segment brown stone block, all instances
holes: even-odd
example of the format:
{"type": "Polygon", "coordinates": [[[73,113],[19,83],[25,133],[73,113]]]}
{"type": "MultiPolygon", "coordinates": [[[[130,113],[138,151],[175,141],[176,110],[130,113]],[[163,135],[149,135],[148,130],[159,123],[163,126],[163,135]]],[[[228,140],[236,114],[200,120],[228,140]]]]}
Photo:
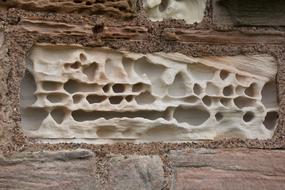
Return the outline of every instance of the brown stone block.
{"type": "Polygon", "coordinates": [[[0,189],[20,189],[24,190],[39,189],[85,189],[95,189],[99,187],[94,176],[95,168],[95,160],[92,152],[85,150],[77,150],[75,151],[45,152],[27,153],[21,153],[14,155],[10,158],[0,158],[0,189]]]}
{"type": "Polygon", "coordinates": [[[162,189],[163,181],[164,180],[163,173],[162,162],[159,156],[137,156],[118,156],[111,158],[110,163],[110,167],[109,180],[108,184],[110,189],[127,190],[125,189],[132,190],[157,190],[162,189]]]}
{"type": "Polygon", "coordinates": [[[281,0],[213,0],[213,10],[214,22],[219,25],[224,25],[247,26],[285,26],[285,11],[284,13],[285,5],[285,1],[281,0]]]}
{"type": "Polygon", "coordinates": [[[199,150],[187,151],[172,151],[170,157],[176,167],[175,172],[172,189],[178,190],[207,189],[218,190],[222,189],[247,190],[253,189],[266,190],[271,189],[273,190],[285,188],[285,166],[284,162],[285,158],[285,151],[275,150],[242,150],[238,149],[230,150],[220,150],[198,149],[199,150]]]}
{"type": "Polygon", "coordinates": [[[2,0],[4,1],[0,1],[0,7],[9,8],[18,8],[31,11],[57,12],[66,13],[77,13],[85,15],[106,15],[115,17],[120,18],[126,18],[134,16],[135,12],[135,4],[133,0],[112,0],[114,1],[108,0],[99,1],[93,0],[72,0],[74,1],[68,0],[37,0],[33,1],[33,0],[29,1],[23,0],[12,0],[6,1],[2,0]]]}
{"type": "Polygon", "coordinates": [[[263,32],[261,33],[257,32],[241,31],[237,31],[221,32],[210,30],[192,30],[172,28],[166,28],[163,33],[163,37],[167,40],[172,41],[177,41],[187,43],[198,42],[202,43],[217,44],[256,44],[260,43],[273,44],[281,44],[285,42],[285,33],[281,32],[263,32]]]}
{"type": "Polygon", "coordinates": [[[103,157],[103,159],[98,157],[91,151],[83,149],[75,150],[48,151],[36,152],[27,152],[17,153],[7,157],[0,156],[0,190],[48,190],[95,190],[103,189],[130,190],[135,189],[146,190],[161,189],[164,182],[163,164],[159,156],[120,156],[116,155],[103,157]]]}

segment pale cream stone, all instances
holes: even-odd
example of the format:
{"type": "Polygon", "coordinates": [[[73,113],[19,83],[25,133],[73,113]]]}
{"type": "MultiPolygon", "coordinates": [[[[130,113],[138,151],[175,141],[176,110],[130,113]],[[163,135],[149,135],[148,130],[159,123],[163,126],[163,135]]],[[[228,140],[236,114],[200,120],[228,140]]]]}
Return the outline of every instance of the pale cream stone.
{"type": "Polygon", "coordinates": [[[272,137],[276,125],[278,105],[275,82],[274,81],[277,70],[277,63],[275,59],[268,55],[236,56],[205,57],[197,58],[191,57],[178,53],[161,53],[143,54],[120,51],[106,48],[86,48],[78,46],[52,45],[41,44],[34,47],[27,58],[27,71],[22,82],[21,99],[22,127],[28,136],[45,140],[45,142],[61,142],[73,139],[77,142],[106,143],[121,141],[146,142],[151,141],[185,141],[233,137],[267,139],[272,137]]]}
{"type": "Polygon", "coordinates": [[[192,24],[196,22],[198,23],[202,21],[204,16],[204,12],[205,12],[207,0],[154,0],[144,0],[144,8],[146,13],[151,21],[161,21],[164,19],[184,19],[187,24],[192,24]]]}

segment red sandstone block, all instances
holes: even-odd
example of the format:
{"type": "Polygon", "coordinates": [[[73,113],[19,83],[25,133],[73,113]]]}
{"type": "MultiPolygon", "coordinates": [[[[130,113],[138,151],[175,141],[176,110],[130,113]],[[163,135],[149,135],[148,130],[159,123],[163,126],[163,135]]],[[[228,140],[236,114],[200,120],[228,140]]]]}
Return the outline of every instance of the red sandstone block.
{"type": "Polygon", "coordinates": [[[198,149],[200,150],[184,151],[172,151],[170,157],[174,164],[175,168],[175,174],[172,185],[172,190],[196,190],[204,189],[219,190],[223,189],[227,190],[231,189],[238,190],[249,190],[253,189],[264,190],[273,189],[271,190],[281,189],[285,189],[285,151],[279,150],[218,150],[198,149]]]}

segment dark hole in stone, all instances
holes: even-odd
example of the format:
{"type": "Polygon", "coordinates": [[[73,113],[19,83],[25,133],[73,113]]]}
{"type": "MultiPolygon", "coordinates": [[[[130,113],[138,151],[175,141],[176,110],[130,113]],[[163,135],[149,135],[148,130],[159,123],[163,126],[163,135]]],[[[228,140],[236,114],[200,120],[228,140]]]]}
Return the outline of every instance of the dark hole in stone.
{"type": "Polygon", "coordinates": [[[150,111],[146,110],[142,111],[126,111],[122,112],[106,111],[92,111],[90,112],[82,110],[75,110],[77,111],[73,111],[72,114],[71,114],[75,121],[81,122],[88,121],[92,121],[96,120],[100,118],[103,118],[107,120],[115,118],[121,118],[125,117],[130,118],[144,118],[150,120],[155,120],[159,118],[163,118],[163,112],[157,111],[150,111]]]}
{"type": "Polygon", "coordinates": [[[263,123],[267,129],[271,130],[275,128],[278,118],[278,113],[275,111],[271,111],[267,113],[265,119],[263,123]]]}
{"type": "Polygon", "coordinates": [[[119,7],[119,10],[122,11],[126,11],[127,10],[126,7],[119,7]]]}
{"type": "Polygon", "coordinates": [[[255,106],[254,105],[256,102],[256,100],[247,98],[248,97],[243,97],[241,96],[234,99],[234,101],[235,105],[240,108],[249,107],[255,106]]]}
{"type": "Polygon", "coordinates": [[[52,118],[57,122],[55,123],[61,124],[63,122],[65,115],[64,108],[58,108],[54,109],[51,113],[52,118]]]}
{"type": "Polygon", "coordinates": [[[109,98],[110,103],[113,104],[120,104],[122,102],[123,98],[122,96],[113,96],[109,98]]]}
{"type": "Polygon", "coordinates": [[[125,87],[124,84],[115,84],[112,86],[113,92],[117,93],[121,93],[125,91],[125,87]]]}
{"type": "Polygon", "coordinates": [[[202,91],[202,87],[198,84],[196,84],[198,83],[194,84],[193,90],[196,95],[200,95],[202,91]]]}
{"type": "Polygon", "coordinates": [[[252,112],[246,112],[243,117],[243,119],[245,122],[249,122],[253,120],[254,116],[254,113],[252,112]]]}
{"type": "Polygon", "coordinates": [[[111,87],[107,84],[108,85],[103,86],[103,88],[102,88],[105,93],[109,92],[110,88],[111,87]]]}
{"type": "Polygon", "coordinates": [[[82,53],[80,53],[80,57],[79,55],[81,61],[84,62],[87,60],[86,55],[82,53]]]}
{"type": "Polygon", "coordinates": [[[205,105],[210,106],[211,104],[211,98],[208,96],[204,96],[202,100],[205,105]]]}
{"type": "Polygon", "coordinates": [[[76,62],[70,65],[72,66],[69,66],[73,69],[78,69],[80,67],[80,63],[78,62],[76,62]]]}
{"type": "Polygon", "coordinates": [[[82,0],[75,0],[72,2],[77,3],[82,3],[82,0]]]}
{"type": "Polygon", "coordinates": [[[96,24],[92,29],[93,33],[100,33],[104,31],[104,24],[102,23],[98,23],[100,24],[96,24]]]}
{"type": "Polygon", "coordinates": [[[68,80],[64,85],[64,89],[69,93],[73,93],[79,91],[79,85],[80,85],[77,81],[73,80],[68,80]]]}
{"type": "Polygon", "coordinates": [[[203,124],[210,116],[210,115],[207,110],[201,109],[202,108],[191,107],[187,108],[179,107],[175,109],[174,115],[173,115],[176,120],[180,123],[185,122],[191,125],[197,126],[203,124]]]}
{"type": "Polygon", "coordinates": [[[93,95],[88,95],[86,98],[89,103],[91,104],[96,103],[100,103],[104,101],[105,99],[106,101],[106,97],[105,96],[93,95]]]}
{"type": "Polygon", "coordinates": [[[47,91],[55,91],[60,89],[61,85],[62,84],[58,82],[48,81],[43,81],[42,84],[43,89],[47,91]]]}
{"type": "Polygon", "coordinates": [[[215,114],[215,117],[217,121],[219,121],[223,119],[223,117],[222,113],[219,112],[215,114]]]}
{"type": "Polygon", "coordinates": [[[58,103],[64,100],[65,97],[66,99],[66,95],[61,93],[52,93],[47,95],[47,99],[52,103],[58,103]]]}
{"type": "Polygon", "coordinates": [[[224,80],[229,76],[229,72],[225,71],[226,70],[221,70],[220,73],[220,77],[223,81],[224,80]]]}
{"type": "Polygon", "coordinates": [[[254,97],[258,95],[258,91],[257,90],[258,88],[256,83],[252,83],[245,91],[245,94],[251,97],[254,97]]]}
{"type": "Polygon", "coordinates": [[[234,91],[233,86],[230,85],[226,87],[223,89],[223,92],[224,96],[229,96],[233,95],[234,91]]]}
{"type": "Polygon", "coordinates": [[[139,92],[143,90],[143,83],[137,83],[133,85],[132,90],[134,92],[139,92]]]}
{"type": "Polygon", "coordinates": [[[88,0],[85,4],[88,6],[92,5],[93,4],[89,1],[88,0]]]}
{"type": "Polygon", "coordinates": [[[133,100],[133,96],[131,95],[127,96],[125,98],[127,102],[131,102],[133,100]]]}

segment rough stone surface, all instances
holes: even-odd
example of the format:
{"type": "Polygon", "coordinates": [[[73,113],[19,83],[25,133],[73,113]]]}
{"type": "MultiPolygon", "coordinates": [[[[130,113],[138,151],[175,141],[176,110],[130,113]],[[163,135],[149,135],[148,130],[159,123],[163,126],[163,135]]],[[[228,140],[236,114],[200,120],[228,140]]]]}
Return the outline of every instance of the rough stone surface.
{"type": "Polygon", "coordinates": [[[225,56],[261,54],[269,54],[277,58],[278,62],[277,84],[279,97],[279,122],[272,139],[268,140],[244,140],[240,139],[218,140],[208,142],[173,144],[156,143],[147,145],[117,144],[110,146],[91,146],[82,144],[78,146],[98,150],[113,151],[121,150],[127,153],[141,151],[148,153],[186,147],[208,147],[212,148],[223,147],[275,148],[285,147],[285,125],[283,117],[285,108],[284,99],[285,80],[284,67],[284,31],[277,27],[239,28],[235,27],[231,28],[224,27],[216,31],[212,24],[211,7],[208,0],[204,19],[200,24],[188,25],[181,21],[167,20],[160,22],[150,22],[142,11],[142,3],[137,3],[139,10],[136,17],[130,20],[110,19],[106,14],[100,17],[76,14],[68,14],[53,12],[48,13],[44,11],[28,11],[15,7],[0,11],[1,26],[4,30],[7,52],[1,62],[2,73],[1,78],[1,89],[0,94],[1,114],[0,121],[4,135],[1,139],[0,151],[5,153],[25,149],[31,150],[79,147],[75,144],[67,144],[45,145],[28,143],[29,139],[24,136],[19,126],[21,118],[19,106],[20,98],[20,84],[26,68],[24,61],[30,49],[37,43],[62,44],[76,44],[89,47],[100,46],[141,53],[150,53],[162,51],[167,52],[178,52],[190,56],[225,56]]]}
{"type": "Polygon", "coordinates": [[[162,189],[164,180],[163,165],[159,156],[139,156],[134,155],[130,156],[119,156],[111,158],[110,162],[109,173],[109,179],[108,184],[110,189],[125,190],[125,189],[132,190],[138,190],[136,189],[145,190],[156,190],[162,189]]]}
{"type": "Polygon", "coordinates": [[[19,0],[13,0],[5,1],[5,0],[0,2],[0,5],[7,8],[20,8],[32,11],[60,12],[71,13],[77,13],[87,15],[99,14],[104,14],[112,16],[123,17],[121,18],[129,17],[133,16],[135,11],[135,6],[133,0],[114,0],[116,1],[105,0],[98,2],[95,0],[76,0],[72,1],[68,0],[39,0],[35,1],[19,0]]]}
{"type": "Polygon", "coordinates": [[[150,20],[155,21],[161,21],[168,18],[175,19],[181,19],[185,20],[186,23],[191,24],[198,22],[201,22],[203,19],[206,7],[207,0],[184,0],[180,1],[172,0],[165,1],[163,0],[145,0],[144,3],[144,8],[150,20]]]}
{"type": "Polygon", "coordinates": [[[164,178],[163,164],[159,156],[140,156],[132,155],[126,156],[114,155],[110,155],[101,160],[91,151],[82,149],[68,151],[66,150],[57,151],[25,152],[14,154],[7,157],[0,156],[0,190],[15,190],[19,189],[28,190],[38,189],[43,190],[57,189],[62,190],[66,189],[75,190],[112,189],[120,190],[131,189],[140,189],[145,190],[162,189],[164,178]]]}
{"type": "Polygon", "coordinates": [[[252,139],[269,139],[273,136],[278,117],[278,108],[275,78],[277,71],[277,61],[270,55],[205,57],[196,58],[177,53],[166,53],[158,52],[151,54],[141,54],[104,48],[91,48],[71,46],[38,45],[31,50],[26,60],[27,67],[21,86],[21,104],[22,126],[28,136],[35,138],[62,141],[75,139],[79,142],[86,138],[95,143],[108,143],[121,140],[138,142],[161,141],[182,141],[236,137],[252,139]]]}
{"type": "Polygon", "coordinates": [[[74,151],[44,152],[24,153],[19,153],[8,158],[0,157],[0,189],[6,190],[19,189],[27,190],[34,189],[72,189],[70,190],[80,189],[84,190],[91,189],[96,189],[100,188],[98,181],[95,175],[96,169],[95,164],[96,162],[93,153],[87,150],[76,150],[74,151]]]}
{"type": "Polygon", "coordinates": [[[251,150],[239,149],[225,150],[195,149],[197,150],[181,151],[171,151],[170,156],[170,160],[172,161],[175,168],[175,176],[173,180],[172,187],[173,190],[200,189],[222,189],[242,189],[246,190],[255,189],[268,190],[285,189],[285,167],[284,163],[285,155],[285,151],[281,150],[273,150],[269,151],[263,150],[251,150]]]}
{"type": "Polygon", "coordinates": [[[214,22],[219,25],[224,25],[247,26],[285,26],[285,17],[284,13],[285,3],[283,0],[257,0],[253,1],[243,0],[213,0],[213,10],[214,22]]]}
{"type": "Polygon", "coordinates": [[[242,147],[250,149],[255,148],[270,149],[285,148],[285,122],[284,118],[285,108],[285,63],[284,28],[276,26],[271,27],[276,22],[271,22],[271,26],[266,27],[236,26],[232,24],[228,26],[215,26],[213,20],[212,1],[208,1],[202,22],[195,24],[185,24],[185,21],[165,19],[163,21],[155,22],[149,20],[143,10],[142,1],[136,1],[139,6],[135,16],[123,21],[120,13],[116,14],[111,18],[108,12],[81,13],[75,9],[69,14],[63,10],[50,11],[36,8],[32,11],[28,10],[30,6],[9,6],[0,6],[0,27],[5,36],[5,52],[0,65],[0,121],[1,135],[0,152],[7,153],[22,151],[44,151],[67,149],[86,148],[93,151],[102,156],[99,160],[103,162],[107,162],[104,155],[112,153],[125,155],[129,154],[158,155],[163,159],[165,175],[172,176],[172,167],[167,156],[168,150],[182,150],[186,148],[231,148],[242,147]],[[144,144],[122,143],[101,145],[68,143],[50,144],[43,144],[35,143],[24,135],[20,127],[20,85],[26,69],[25,59],[33,46],[38,43],[59,44],[74,44],[86,47],[107,47],[120,50],[139,53],[168,52],[178,52],[192,57],[213,56],[231,56],[268,54],[278,59],[278,66],[277,81],[279,105],[279,120],[278,125],[272,138],[267,140],[245,139],[239,139],[235,138],[207,141],[180,143],[165,143],[161,142],[144,144]]]}

